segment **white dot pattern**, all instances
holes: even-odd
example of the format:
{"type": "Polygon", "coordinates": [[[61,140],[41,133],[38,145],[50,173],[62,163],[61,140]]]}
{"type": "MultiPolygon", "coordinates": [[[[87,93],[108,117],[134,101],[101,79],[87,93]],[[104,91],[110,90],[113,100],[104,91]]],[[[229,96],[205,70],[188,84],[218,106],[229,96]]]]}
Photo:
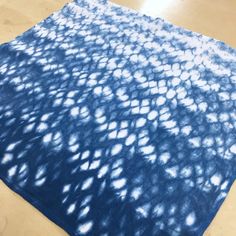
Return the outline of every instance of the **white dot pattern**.
{"type": "Polygon", "coordinates": [[[236,133],[236,51],[223,43],[172,25],[162,20],[145,16],[112,3],[100,0],[79,0],[68,4],[62,9],[11,42],[0,46],[0,177],[49,217],[67,231],[71,235],[115,235],[141,236],[146,235],[201,235],[224,199],[235,177],[236,133]]]}

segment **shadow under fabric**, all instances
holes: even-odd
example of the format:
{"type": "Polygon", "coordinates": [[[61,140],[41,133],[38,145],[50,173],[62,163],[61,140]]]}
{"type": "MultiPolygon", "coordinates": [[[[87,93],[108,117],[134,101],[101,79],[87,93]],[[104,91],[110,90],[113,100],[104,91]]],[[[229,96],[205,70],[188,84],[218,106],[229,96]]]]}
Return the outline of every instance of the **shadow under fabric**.
{"type": "Polygon", "coordinates": [[[236,137],[236,51],[221,42],[175,26],[161,19],[155,19],[106,1],[86,0],[79,0],[68,4],[62,9],[12,41],[0,46],[0,177],[4,182],[71,235],[116,236],[153,236],[202,235],[225,198],[235,177],[236,137]]]}

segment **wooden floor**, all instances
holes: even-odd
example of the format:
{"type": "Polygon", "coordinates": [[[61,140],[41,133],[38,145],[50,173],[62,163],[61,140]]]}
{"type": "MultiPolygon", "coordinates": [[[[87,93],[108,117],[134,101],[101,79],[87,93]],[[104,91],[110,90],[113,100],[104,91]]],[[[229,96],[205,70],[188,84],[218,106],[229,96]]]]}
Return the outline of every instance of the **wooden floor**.
{"type": "MultiPolygon", "coordinates": [[[[113,0],[114,2],[137,10],[155,17],[161,17],[175,24],[221,40],[236,48],[236,0],[142,0],[113,0]]],[[[0,236],[62,236],[67,234],[20,197],[16,194],[7,188],[4,184],[0,182],[0,236]]],[[[0,0],[0,43],[8,41],[12,39],[17,35],[23,32],[56,10],[60,9],[68,0],[0,0]]],[[[236,236],[236,184],[234,184],[227,198],[210,226],[204,236],[236,236]]]]}

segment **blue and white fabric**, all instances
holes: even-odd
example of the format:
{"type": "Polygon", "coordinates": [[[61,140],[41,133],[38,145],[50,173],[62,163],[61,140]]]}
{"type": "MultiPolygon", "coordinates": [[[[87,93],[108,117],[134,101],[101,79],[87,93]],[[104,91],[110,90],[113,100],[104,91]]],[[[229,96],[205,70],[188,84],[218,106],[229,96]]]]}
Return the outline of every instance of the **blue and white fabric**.
{"type": "Polygon", "coordinates": [[[218,41],[173,25],[159,18],[155,19],[109,2],[96,0],[78,0],[70,3],[14,40],[0,46],[0,178],[10,187],[71,235],[108,236],[176,236],[201,235],[212,220],[227,194],[235,178],[236,136],[236,50],[218,41]]]}

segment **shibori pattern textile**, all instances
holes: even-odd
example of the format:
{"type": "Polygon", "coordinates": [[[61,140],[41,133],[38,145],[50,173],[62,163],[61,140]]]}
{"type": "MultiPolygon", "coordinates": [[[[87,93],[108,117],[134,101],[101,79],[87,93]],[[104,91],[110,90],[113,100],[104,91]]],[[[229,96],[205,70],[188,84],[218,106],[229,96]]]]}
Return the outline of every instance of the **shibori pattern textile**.
{"type": "Polygon", "coordinates": [[[11,42],[0,45],[0,176],[3,181],[71,235],[76,236],[82,235],[103,236],[202,235],[225,198],[235,177],[236,133],[236,51],[223,43],[172,25],[162,20],[148,17],[106,1],[77,0],[69,4],[11,42]]]}

